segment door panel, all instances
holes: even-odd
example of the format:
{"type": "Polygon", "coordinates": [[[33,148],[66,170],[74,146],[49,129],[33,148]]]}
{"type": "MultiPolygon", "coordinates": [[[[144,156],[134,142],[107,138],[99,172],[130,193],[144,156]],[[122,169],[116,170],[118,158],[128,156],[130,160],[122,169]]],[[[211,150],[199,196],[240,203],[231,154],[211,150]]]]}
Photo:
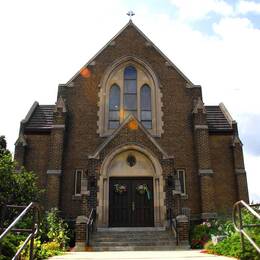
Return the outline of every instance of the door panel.
{"type": "Polygon", "coordinates": [[[154,220],[153,197],[153,178],[110,178],[109,187],[109,226],[114,227],[137,227],[154,226],[154,220]],[[146,184],[150,192],[150,196],[147,195],[147,193],[141,194],[137,191],[136,187],[142,184],[146,184]],[[126,187],[126,192],[119,193],[115,191],[115,185],[122,185],[126,187]]]}

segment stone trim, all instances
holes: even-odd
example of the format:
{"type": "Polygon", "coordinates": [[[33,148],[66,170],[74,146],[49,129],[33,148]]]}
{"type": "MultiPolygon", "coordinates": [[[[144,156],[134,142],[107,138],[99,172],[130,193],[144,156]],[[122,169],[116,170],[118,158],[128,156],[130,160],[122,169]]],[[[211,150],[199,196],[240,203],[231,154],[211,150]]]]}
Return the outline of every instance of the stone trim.
{"type": "Polygon", "coordinates": [[[47,170],[47,175],[61,175],[62,171],[63,170],[47,170]]]}
{"type": "MultiPolygon", "coordinates": [[[[108,227],[109,199],[109,179],[110,175],[109,168],[111,161],[119,154],[125,151],[130,150],[135,150],[142,153],[147,156],[154,168],[154,172],[150,172],[150,176],[153,177],[154,195],[154,223],[155,227],[164,227],[166,224],[166,218],[165,220],[166,212],[166,208],[165,203],[166,197],[164,189],[165,189],[165,181],[163,177],[163,173],[161,165],[157,158],[153,154],[153,153],[141,147],[134,145],[125,145],[118,149],[116,149],[107,156],[104,160],[101,166],[100,173],[100,177],[98,181],[97,204],[97,217],[98,215],[97,224],[98,228],[108,227]]],[[[128,177],[125,174],[124,177],[128,177]]]]}
{"type": "Polygon", "coordinates": [[[179,215],[176,217],[176,221],[179,223],[185,223],[189,222],[188,217],[185,215],[179,215]]]}
{"type": "Polygon", "coordinates": [[[214,172],[213,171],[212,169],[199,169],[199,176],[212,176],[214,172]]]}
{"type": "Polygon", "coordinates": [[[202,113],[205,114],[207,113],[203,102],[201,98],[202,97],[198,97],[198,99],[196,101],[194,108],[192,112],[194,114],[196,114],[200,111],[198,110],[202,110],[202,113]]]}
{"type": "Polygon", "coordinates": [[[202,129],[208,129],[208,125],[195,125],[195,130],[202,129]]]}
{"type": "MultiPolygon", "coordinates": [[[[98,111],[97,132],[101,137],[105,137],[111,135],[114,131],[114,129],[108,129],[109,111],[107,104],[109,103],[109,95],[110,87],[114,84],[118,85],[121,91],[120,98],[120,111],[124,111],[123,100],[124,100],[123,96],[124,84],[123,72],[124,67],[130,65],[135,66],[137,70],[142,76],[138,77],[137,84],[137,118],[140,118],[140,91],[141,87],[145,84],[149,85],[151,89],[152,113],[152,129],[147,130],[154,136],[159,137],[163,134],[163,127],[162,94],[160,89],[161,85],[160,84],[157,76],[149,64],[138,58],[134,56],[125,56],[118,59],[109,66],[106,70],[103,76],[99,85],[100,89],[98,95],[98,111]]],[[[123,118],[121,115],[120,120],[122,124],[123,118]]]]}
{"type": "Polygon", "coordinates": [[[201,85],[195,85],[190,83],[186,83],[186,88],[201,88],[201,85]]]}
{"type": "Polygon", "coordinates": [[[82,195],[80,194],[76,195],[72,195],[72,200],[78,201],[82,200],[82,195]]]}
{"type": "Polygon", "coordinates": [[[136,118],[133,114],[130,114],[118,128],[114,131],[112,135],[109,136],[98,148],[93,155],[91,155],[87,158],[92,159],[99,159],[99,154],[120,131],[124,126],[132,120],[135,120],[137,123],[139,128],[145,133],[148,138],[162,154],[163,155],[163,159],[170,159],[174,158],[174,157],[167,154],[163,149],[157,142],[154,138],[145,128],[136,118]]]}
{"type": "Polygon", "coordinates": [[[15,146],[17,146],[22,145],[23,147],[27,146],[27,143],[24,135],[21,133],[18,138],[16,142],[15,141],[15,146]]]}
{"type": "Polygon", "coordinates": [[[85,216],[78,216],[76,219],[76,224],[87,223],[88,218],[85,216]]]}
{"type": "Polygon", "coordinates": [[[235,174],[238,175],[246,175],[246,173],[245,169],[235,169],[235,174]]]}
{"type": "Polygon", "coordinates": [[[224,103],[220,103],[219,106],[221,110],[226,118],[230,125],[231,127],[234,122],[235,122],[225,106],[224,103]]]}
{"type": "Polygon", "coordinates": [[[217,218],[217,213],[215,212],[204,212],[206,213],[201,213],[201,219],[213,219],[217,218]]]}
{"type": "Polygon", "coordinates": [[[40,104],[36,101],[35,101],[29,111],[26,116],[21,122],[21,124],[23,124],[27,123],[35,110],[39,105],[40,104]]]}
{"type": "Polygon", "coordinates": [[[65,103],[61,95],[58,99],[54,108],[54,112],[58,112],[58,109],[62,109],[62,112],[65,113],[67,112],[65,103]]]}
{"type": "Polygon", "coordinates": [[[58,124],[56,125],[52,125],[52,128],[55,129],[65,129],[65,125],[58,124]]]}

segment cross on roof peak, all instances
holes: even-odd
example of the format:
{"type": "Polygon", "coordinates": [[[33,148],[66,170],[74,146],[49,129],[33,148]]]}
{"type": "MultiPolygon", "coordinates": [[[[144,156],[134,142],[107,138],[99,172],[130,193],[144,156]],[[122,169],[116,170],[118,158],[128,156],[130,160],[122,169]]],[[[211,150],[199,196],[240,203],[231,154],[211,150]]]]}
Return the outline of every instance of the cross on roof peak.
{"type": "Polygon", "coordinates": [[[127,12],[127,17],[128,15],[131,21],[132,17],[136,14],[131,10],[127,12]]]}

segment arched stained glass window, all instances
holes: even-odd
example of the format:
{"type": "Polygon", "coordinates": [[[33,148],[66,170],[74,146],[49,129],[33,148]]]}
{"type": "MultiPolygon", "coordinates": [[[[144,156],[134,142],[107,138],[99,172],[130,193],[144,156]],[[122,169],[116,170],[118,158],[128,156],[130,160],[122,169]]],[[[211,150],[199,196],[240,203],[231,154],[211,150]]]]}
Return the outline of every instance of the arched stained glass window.
{"type": "Polygon", "coordinates": [[[148,129],[151,129],[152,127],[152,117],[151,98],[151,88],[147,85],[146,84],[142,86],[140,96],[141,105],[140,107],[141,117],[141,121],[144,126],[148,129]]]}
{"type": "Polygon", "coordinates": [[[136,115],[137,105],[137,73],[136,69],[132,66],[129,66],[125,68],[124,73],[124,105],[125,117],[130,113],[132,113],[136,115]]]}
{"type": "Polygon", "coordinates": [[[107,126],[111,129],[114,129],[118,127],[120,122],[120,117],[119,113],[120,109],[120,89],[117,85],[113,85],[110,90],[109,95],[109,126],[107,126]]]}

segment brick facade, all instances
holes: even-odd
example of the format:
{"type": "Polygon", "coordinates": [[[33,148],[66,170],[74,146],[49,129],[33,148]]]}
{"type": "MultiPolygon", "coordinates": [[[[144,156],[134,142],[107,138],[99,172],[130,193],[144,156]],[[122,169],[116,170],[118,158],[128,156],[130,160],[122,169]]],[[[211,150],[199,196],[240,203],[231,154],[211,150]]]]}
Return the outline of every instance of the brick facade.
{"type": "MultiPolygon", "coordinates": [[[[34,109],[22,124],[20,136],[16,145],[15,157],[20,164],[36,172],[39,176],[39,185],[46,190],[44,201],[46,208],[57,206],[62,210],[64,216],[74,220],[79,216],[89,213],[91,208],[97,208],[98,204],[97,195],[100,189],[99,183],[102,165],[105,159],[114,151],[126,145],[136,145],[150,152],[159,162],[162,169],[162,179],[160,183],[165,199],[163,203],[166,210],[173,209],[178,215],[182,207],[191,208],[191,218],[206,218],[229,213],[233,203],[239,199],[248,200],[246,176],[244,168],[242,146],[235,128],[223,112],[219,112],[227,124],[223,129],[210,127],[207,107],[203,104],[200,86],[195,86],[143,35],[135,25],[130,22],[111,42],[86,65],[89,74],[77,73],[69,83],[59,86],[57,104],[52,107],[43,107],[34,105],[34,109]],[[112,136],[100,137],[98,132],[99,94],[103,76],[114,61],[127,57],[137,57],[149,65],[158,79],[161,94],[162,126],[163,131],[160,137],[152,136],[149,132],[138,127],[133,131],[126,125],[112,136]],[[172,191],[175,187],[170,185],[168,180],[176,175],[176,169],[185,169],[185,176],[186,195],[174,196],[172,191]],[[76,169],[82,169],[88,180],[87,184],[88,196],[75,196],[74,174],[76,169]],[[44,122],[38,125],[33,120],[35,113],[40,113],[47,118],[44,122]]],[[[165,221],[167,216],[165,211],[165,221]]]]}

